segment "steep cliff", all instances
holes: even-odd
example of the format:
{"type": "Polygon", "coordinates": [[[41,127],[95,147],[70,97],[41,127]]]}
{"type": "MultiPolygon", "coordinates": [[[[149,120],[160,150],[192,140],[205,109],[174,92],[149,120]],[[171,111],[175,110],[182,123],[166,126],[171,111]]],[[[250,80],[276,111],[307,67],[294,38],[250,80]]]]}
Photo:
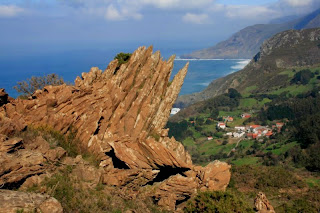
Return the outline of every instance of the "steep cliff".
{"type": "Polygon", "coordinates": [[[141,47],[134,52],[127,63],[118,66],[118,60],[112,61],[104,72],[95,67],[91,69],[89,73],[82,73],[82,78],[78,77],[75,81],[75,86],[49,86],[37,91],[27,100],[16,99],[11,101],[0,108],[0,134],[10,135],[11,126],[20,126],[21,131],[27,126],[49,126],[66,135],[70,134],[71,130],[76,130],[76,137],[82,142],[78,146],[87,149],[97,157],[100,161],[102,183],[120,187],[138,188],[147,185],[154,185],[156,193],[150,195],[161,205],[174,209],[176,204],[189,198],[199,189],[204,190],[224,190],[229,182],[230,178],[230,165],[217,161],[204,168],[194,166],[191,161],[190,155],[185,151],[183,145],[172,138],[167,137],[168,130],[164,128],[169,118],[171,109],[179,93],[187,72],[188,64],[169,82],[174,60],[174,55],[165,62],[160,56],[159,52],[152,53],[152,47],[147,48],[141,47]],[[159,186],[155,183],[162,182],[159,186]]]}
{"type": "Polygon", "coordinates": [[[292,21],[292,20],[285,23],[277,24],[259,24],[247,27],[241,30],[233,35],[228,39],[219,43],[212,47],[205,49],[196,51],[192,53],[181,56],[183,58],[199,58],[203,59],[212,58],[235,59],[252,58],[259,50],[259,48],[265,40],[270,38],[274,35],[280,32],[291,29],[296,29],[296,30],[312,28],[320,27],[320,9],[319,9],[301,18],[292,21]]]}
{"type": "Polygon", "coordinates": [[[280,73],[288,69],[303,67],[308,67],[316,65],[320,63],[320,28],[314,28],[316,29],[296,30],[291,30],[280,33],[265,41],[261,47],[259,52],[243,70],[231,74],[222,78],[215,80],[202,92],[189,95],[180,96],[177,100],[177,105],[184,106],[188,106],[191,104],[211,98],[224,93],[230,88],[234,88],[243,93],[249,88],[256,88],[249,91],[254,93],[255,92],[264,93],[269,91],[273,88],[283,86],[287,83],[288,77],[287,75],[283,75],[280,73]]]}

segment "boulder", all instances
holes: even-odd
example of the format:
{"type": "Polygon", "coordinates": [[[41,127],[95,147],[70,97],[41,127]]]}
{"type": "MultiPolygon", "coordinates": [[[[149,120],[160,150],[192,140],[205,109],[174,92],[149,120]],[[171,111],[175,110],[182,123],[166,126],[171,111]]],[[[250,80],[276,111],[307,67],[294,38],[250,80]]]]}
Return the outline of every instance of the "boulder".
{"type": "Polygon", "coordinates": [[[32,212],[55,213],[63,213],[63,209],[60,203],[54,198],[47,195],[32,193],[21,192],[8,190],[0,190],[0,213],[15,213],[20,211],[27,212],[32,212]]]}
{"type": "Polygon", "coordinates": [[[254,204],[255,208],[256,209],[258,213],[275,213],[273,206],[270,203],[266,196],[263,192],[259,192],[254,200],[254,204]]]}

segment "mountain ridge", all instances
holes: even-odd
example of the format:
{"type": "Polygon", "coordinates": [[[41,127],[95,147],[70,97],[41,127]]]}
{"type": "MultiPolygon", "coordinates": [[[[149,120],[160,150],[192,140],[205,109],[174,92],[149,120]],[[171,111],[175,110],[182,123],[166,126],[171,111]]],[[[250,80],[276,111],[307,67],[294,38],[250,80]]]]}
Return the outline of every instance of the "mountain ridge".
{"type": "Polygon", "coordinates": [[[263,41],[280,32],[291,29],[297,29],[295,30],[311,28],[320,27],[320,9],[317,10],[301,18],[295,20],[280,24],[258,24],[247,27],[239,31],[234,34],[228,39],[220,42],[214,46],[204,49],[195,51],[189,54],[182,55],[181,58],[210,59],[216,58],[217,59],[228,59],[251,58],[259,51],[259,48],[263,41]]]}
{"type": "Polygon", "coordinates": [[[279,73],[289,68],[313,66],[320,63],[320,28],[313,28],[315,29],[295,30],[289,30],[278,34],[263,43],[259,52],[244,69],[213,81],[209,85],[206,89],[201,92],[189,95],[180,96],[177,100],[175,106],[183,108],[191,104],[211,98],[224,93],[230,88],[234,88],[244,93],[248,87],[254,87],[261,92],[267,92],[270,90],[270,86],[274,87],[284,85],[280,80],[286,81],[288,77],[284,75],[279,75],[279,73]]]}

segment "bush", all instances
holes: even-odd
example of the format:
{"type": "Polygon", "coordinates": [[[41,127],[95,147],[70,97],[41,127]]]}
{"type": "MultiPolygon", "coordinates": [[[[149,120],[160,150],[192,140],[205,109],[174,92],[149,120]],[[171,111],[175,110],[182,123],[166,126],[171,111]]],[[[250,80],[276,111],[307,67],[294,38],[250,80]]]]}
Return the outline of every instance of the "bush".
{"type": "Polygon", "coordinates": [[[308,84],[310,80],[310,79],[314,77],[314,73],[313,73],[308,69],[304,69],[306,70],[302,70],[296,73],[291,81],[292,84],[295,84],[300,83],[304,85],[308,84]]]}
{"type": "Polygon", "coordinates": [[[118,66],[121,66],[119,65],[124,64],[128,62],[132,54],[130,53],[126,53],[120,52],[122,53],[119,53],[113,58],[118,60],[118,66]]]}
{"type": "Polygon", "coordinates": [[[33,76],[31,78],[24,81],[18,82],[16,86],[14,86],[14,89],[19,93],[24,96],[29,96],[33,94],[36,90],[40,90],[49,85],[55,86],[65,84],[65,83],[62,77],[60,77],[56,74],[47,74],[49,75],[37,77],[33,76]]]}
{"type": "Polygon", "coordinates": [[[223,192],[217,191],[215,192],[208,191],[204,192],[200,192],[196,197],[189,201],[184,209],[184,212],[217,212],[221,213],[238,212],[254,212],[246,202],[240,197],[228,192],[223,192]]]}

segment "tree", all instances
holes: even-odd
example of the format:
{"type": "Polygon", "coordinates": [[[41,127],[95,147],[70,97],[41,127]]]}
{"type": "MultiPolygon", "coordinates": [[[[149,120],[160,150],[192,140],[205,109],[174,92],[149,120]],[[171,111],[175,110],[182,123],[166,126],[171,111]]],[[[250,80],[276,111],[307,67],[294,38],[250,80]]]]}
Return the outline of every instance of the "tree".
{"type": "Polygon", "coordinates": [[[228,91],[228,96],[231,98],[241,98],[242,97],[240,93],[235,89],[233,88],[229,88],[228,91]]]}
{"type": "Polygon", "coordinates": [[[46,86],[50,85],[55,86],[65,84],[65,83],[62,77],[60,77],[56,74],[47,74],[49,75],[37,77],[33,76],[31,78],[24,81],[18,82],[16,86],[14,86],[14,89],[19,93],[24,96],[29,96],[33,94],[36,90],[42,89],[46,86]]]}
{"type": "Polygon", "coordinates": [[[312,73],[309,69],[305,69],[303,70],[302,70],[296,73],[291,81],[292,84],[295,84],[300,83],[304,85],[308,84],[310,80],[310,79],[314,77],[314,73],[312,73]]]}

